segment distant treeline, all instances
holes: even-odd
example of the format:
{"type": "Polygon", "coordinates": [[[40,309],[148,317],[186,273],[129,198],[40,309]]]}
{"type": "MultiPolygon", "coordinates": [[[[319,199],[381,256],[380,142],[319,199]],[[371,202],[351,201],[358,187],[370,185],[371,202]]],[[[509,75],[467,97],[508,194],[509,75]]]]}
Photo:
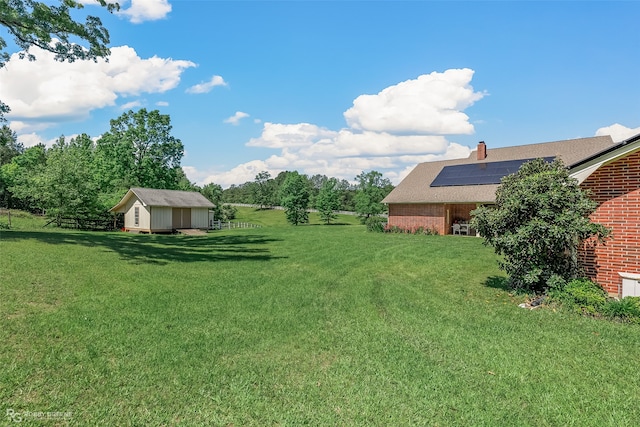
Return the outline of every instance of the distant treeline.
{"type": "Polygon", "coordinates": [[[68,140],[62,135],[50,149],[41,144],[27,148],[18,142],[16,134],[5,124],[0,129],[0,207],[44,213],[53,218],[95,219],[109,216],[108,210],[116,204],[130,187],[139,187],[199,191],[216,205],[216,218],[231,219],[235,209],[225,205],[232,203],[254,204],[264,208],[282,205],[284,197],[291,193],[291,189],[283,190],[283,186],[292,173],[296,175],[296,180],[303,183],[301,191],[309,194],[306,208],[324,207],[330,211],[357,211],[365,218],[383,211],[385,207],[378,202],[394,188],[378,171],[364,172],[356,177],[356,184],[319,174],[311,176],[301,175],[294,171],[284,171],[273,177],[266,171],[260,172],[253,181],[223,189],[220,185],[213,183],[200,187],[190,182],[183,172],[180,163],[184,153],[184,146],[180,140],[171,135],[170,116],[141,109],[135,112],[131,110],[110,121],[110,130],[95,141],[85,133],[68,140]]]}

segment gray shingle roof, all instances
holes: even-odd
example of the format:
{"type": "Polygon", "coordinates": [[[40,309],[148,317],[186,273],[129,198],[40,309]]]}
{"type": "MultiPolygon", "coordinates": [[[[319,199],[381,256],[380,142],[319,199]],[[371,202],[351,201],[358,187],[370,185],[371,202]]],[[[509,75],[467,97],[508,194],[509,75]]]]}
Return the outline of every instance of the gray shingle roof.
{"type": "Polygon", "coordinates": [[[566,165],[570,166],[594,155],[613,146],[613,142],[610,136],[599,137],[585,138],[492,149],[487,147],[487,157],[483,160],[477,160],[477,151],[473,151],[468,158],[420,163],[405,178],[382,202],[387,203],[490,203],[495,201],[495,192],[499,184],[436,187],[430,187],[431,183],[445,166],[468,164],[479,164],[498,161],[552,157],[560,158],[566,165]]]}
{"type": "Polygon", "coordinates": [[[185,208],[213,208],[215,205],[198,192],[173,190],[141,188],[131,188],[118,204],[111,209],[111,211],[119,211],[124,205],[128,199],[134,195],[145,205],[150,206],[185,208]]]}

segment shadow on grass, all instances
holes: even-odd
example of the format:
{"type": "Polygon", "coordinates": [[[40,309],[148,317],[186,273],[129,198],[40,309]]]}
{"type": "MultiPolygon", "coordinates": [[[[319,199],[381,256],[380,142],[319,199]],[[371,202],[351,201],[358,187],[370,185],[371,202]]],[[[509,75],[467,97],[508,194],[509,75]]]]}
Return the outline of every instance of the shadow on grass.
{"type": "Polygon", "coordinates": [[[2,241],[35,239],[43,243],[55,245],[81,245],[89,247],[102,247],[106,250],[118,253],[122,259],[139,264],[146,263],[164,265],[170,262],[233,261],[267,261],[279,258],[270,254],[267,244],[280,240],[252,234],[192,236],[164,235],[138,235],[115,232],[96,233],[90,232],[61,232],[13,231],[2,234],[2,241]]]}
{"type": "Polygon", "coordinates": [[[308,223],[304,224],[300,224],[300,226],[310,227],[321,226],[330,226],[328,227],[337,226],[352,226],[356,224],[352,224],[344,222],[333,222],[329,224],[323,223],[312,223],[314,224],[308,223]]]}
{"type": "Polygon", "coordinates": [[[509,282],[507,277],[499,276],[492,276],[487,278],[485,282],[485,286],[506,291],[510,291],[511,287],[509,286],[509,282]]]}

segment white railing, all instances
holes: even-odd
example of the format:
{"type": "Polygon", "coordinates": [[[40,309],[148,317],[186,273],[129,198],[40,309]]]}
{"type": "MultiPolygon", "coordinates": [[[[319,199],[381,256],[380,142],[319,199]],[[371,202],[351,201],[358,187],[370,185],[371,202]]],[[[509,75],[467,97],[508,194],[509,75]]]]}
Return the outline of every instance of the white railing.
{"type": "Polygon", "coordinates": [[[215,220],[211,220],[210,223],[209,229],[218,230],[230,229],[243,228],[260,228],[260,225],[253,224],[246,222],[237,222],[227,221],[215,220]]]}

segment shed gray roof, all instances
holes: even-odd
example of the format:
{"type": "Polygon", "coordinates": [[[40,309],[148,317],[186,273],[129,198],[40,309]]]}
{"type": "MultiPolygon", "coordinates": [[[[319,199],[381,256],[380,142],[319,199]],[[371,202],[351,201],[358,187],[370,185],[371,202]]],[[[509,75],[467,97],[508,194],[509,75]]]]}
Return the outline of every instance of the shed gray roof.
{"type": "Polygon", "coordinates": [[[487,157],[483,160],[477,160],[477,150],[472,152],[468,158],[420,163],[405,178],[382,202],[390,204],[399,203],[413,204],[418,203],[491,203],[495,201],[495,192],[500,184],[430,187],[431,183],[445,166],[468,164],[479,164],[500,161],[553,157],[560,158],[568,167],[614,146],[611,136],[599,136],[601,137],[584,138],[492,149],[487,147],[487,157]]]}
{"type": "Polygon", "coordinates": [[[134,196],[138,198],[144,205],[149,206],[165,207],[186,208],[213,208],[215,205],[198,192],[188,191],[172,190],[141,188],[131,188],[117,205],[110,209],[110,211],[118,212],[122,210],[129,199],[134,196]]]}

